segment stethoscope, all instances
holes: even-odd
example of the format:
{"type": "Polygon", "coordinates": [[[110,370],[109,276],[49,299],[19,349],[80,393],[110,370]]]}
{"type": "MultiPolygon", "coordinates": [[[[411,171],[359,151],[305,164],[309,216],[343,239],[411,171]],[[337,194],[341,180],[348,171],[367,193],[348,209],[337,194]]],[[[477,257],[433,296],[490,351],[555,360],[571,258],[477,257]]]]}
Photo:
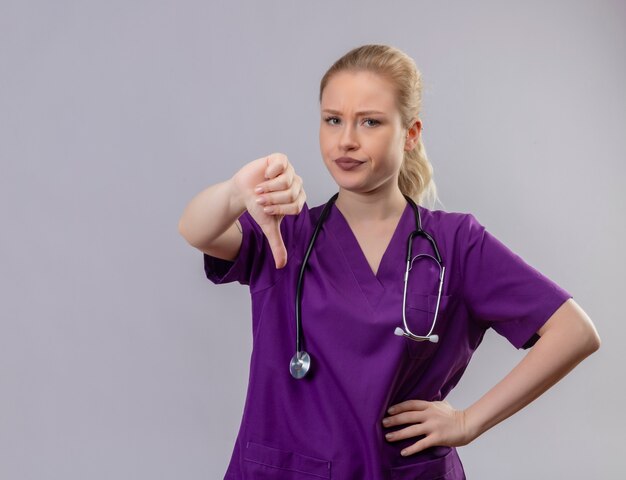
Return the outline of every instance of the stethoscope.
{"type": "MultiPolygon", "coordinates": [[[[416,341],[429,341],[437,344],[439,335],[433,335],[439,309],[445,270],[440,254],[435,241],[428,233],[421,228],[421,220],[418,207],[410,197],[403,195],[412,207],[415,215],[417,229],[409,234],[407,247],[406,268],[404,278],[403,303],[403,320],[404,328],[396,327],[394,333],[399,336],[403,336],[416,341]],[[409,273],[416,259],[429,259],[435,262],[439,268],[439,281],[437,301],[433,321],[429,332],[423,336],[414,334],[408,327],[406,319],[406,300],[408,279],[409,273]],[[412,240],[419,235],[425,237],[431,244],[434,250],[436,258],[428,254],[419,254],[412,258],[412,240]]],[[[316,224],[314,232],[311,238],[300,270],[296,292],[296,354],[291,358],[289,369],[292,376],[297,379],[301,379],[308,373],[311,363],[311,357],[307,352],[301,349],[302,343],[301,302],[302,283],[305,269],[319,231],[329,213],[331,207],[337,198],[339,193],[335,193],[329,200],[324,207],[316,224]]]]}

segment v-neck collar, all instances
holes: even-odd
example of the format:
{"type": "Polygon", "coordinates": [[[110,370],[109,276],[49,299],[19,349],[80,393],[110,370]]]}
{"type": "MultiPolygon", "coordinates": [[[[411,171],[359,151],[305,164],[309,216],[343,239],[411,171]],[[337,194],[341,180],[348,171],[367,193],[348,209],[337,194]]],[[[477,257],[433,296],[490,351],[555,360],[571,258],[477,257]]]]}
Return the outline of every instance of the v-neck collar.
{"type": "Polygon", "coordinates": [[[406,242],[409,235],[416,227],[412,208],[408,201],[382,257],[375,276],[358,241],[346,219],[338,208],[333,204],[326,221],[330,226],[329,230],[339,245],[353,273],[355,279],[371,306],[375,309],[386,287],[395,282],[402,282],[405,266],[406,242]]]}

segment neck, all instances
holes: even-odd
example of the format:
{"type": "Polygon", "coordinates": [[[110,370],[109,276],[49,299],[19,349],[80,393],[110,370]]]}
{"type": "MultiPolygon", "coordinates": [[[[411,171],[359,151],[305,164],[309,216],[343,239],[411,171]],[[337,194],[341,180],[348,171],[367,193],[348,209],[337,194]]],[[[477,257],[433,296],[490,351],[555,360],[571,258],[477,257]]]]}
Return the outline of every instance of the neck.
{"type": "Polygon", "coordinates": [[[386,191],[380,190],[364,193],[348,191],[340,188],[338,197],[334,203],[347,220],[361,223],[376,222],[397,219],[405,210],[407,202],[400,190],[396,187],[386,191]]]}

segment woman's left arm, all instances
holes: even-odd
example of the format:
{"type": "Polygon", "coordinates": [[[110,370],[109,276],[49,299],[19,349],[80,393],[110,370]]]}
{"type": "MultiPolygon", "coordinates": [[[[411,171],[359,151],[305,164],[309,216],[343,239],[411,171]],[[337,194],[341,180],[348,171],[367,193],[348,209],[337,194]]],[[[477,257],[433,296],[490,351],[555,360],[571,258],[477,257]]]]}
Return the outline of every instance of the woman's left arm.
{"type": "Polygon", "coordinates": [[[435,445],[456,446],[466,445],[489,429],[518,411],[538,397],[561,379],[584,359],[600,347],[600,338],[591,320],[578,304],[571,297],[559,307],[538,332],[540,338],[513,370],[476,402],[465,410],[454,410],[447,401],[431,402],[420,400],[409,400],[393,406],[388,410],[391,415],[387,423],[383,422],[385,427],[413,423],[408,427],[395,433],[390,441],[422,435],[426,436],[403,451],[403,455],[409,455],[435,445]]]}

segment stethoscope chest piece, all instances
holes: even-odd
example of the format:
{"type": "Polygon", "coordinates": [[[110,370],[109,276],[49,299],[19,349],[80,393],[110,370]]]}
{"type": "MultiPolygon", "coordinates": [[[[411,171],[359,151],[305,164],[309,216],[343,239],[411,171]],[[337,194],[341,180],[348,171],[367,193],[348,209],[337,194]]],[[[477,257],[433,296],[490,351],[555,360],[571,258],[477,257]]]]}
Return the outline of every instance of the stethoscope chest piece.
{"type": "Polygon", "coordinates": [[[302,351],[296,353],[292,358],[290,362],[290,372],[293,377],[297,379],[301,379],[306,375],[310,368],[311,360],[309,355],[306,351],[302,351]]]}

